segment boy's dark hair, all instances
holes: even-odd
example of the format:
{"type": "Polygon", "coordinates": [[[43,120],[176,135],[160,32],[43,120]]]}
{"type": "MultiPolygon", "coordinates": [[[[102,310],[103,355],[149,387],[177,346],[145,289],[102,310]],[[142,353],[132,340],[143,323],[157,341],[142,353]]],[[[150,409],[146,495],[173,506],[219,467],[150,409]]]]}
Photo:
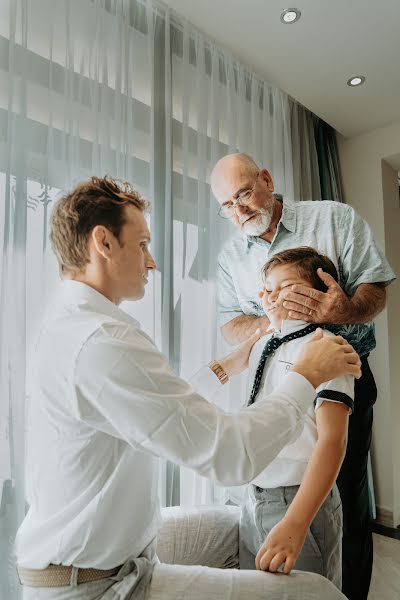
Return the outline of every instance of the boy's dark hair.
{"type": "Polygon", "coordinates": [[[262,275],[264,282],[267,277],[269,272],[275,267],[288,264],[296,266],[299,275],[309,281],[313,288],[323,292],[327,292],[327,287],[319,277],[316,269],[321,268],[332,276],[338,282],[338,274],[335,266],[331,260],[326,256],[319,253],[318,251],[311,247],[304,246],[290,249],[275,254],[262,268],[262,275]]]}
{"type": "Polygon", "coordinates": [[[62,197],[57,201],[52,213],[50,239],[60,267],[61,272],[82,270],[89,261],[89,254],[87,246],[88,236],[95,226],[102,225],[108,229],[120,240],[121,229],[126,221],[124,207],[131,204],[142,211],[146,211],[149,205],[129,183],[122,183],[108,176],[102,178],[94,177],[77,185],[73,190],[62,197]]]}

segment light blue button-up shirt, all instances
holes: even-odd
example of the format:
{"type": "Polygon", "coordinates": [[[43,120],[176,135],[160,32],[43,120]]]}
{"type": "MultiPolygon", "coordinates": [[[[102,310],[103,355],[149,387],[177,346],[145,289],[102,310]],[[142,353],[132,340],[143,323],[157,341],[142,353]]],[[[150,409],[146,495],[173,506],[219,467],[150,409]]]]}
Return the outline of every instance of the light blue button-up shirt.
{"type": "MultiPolygon", "coordinates": [[[[382,282],[387,285],[395,279],[395,275],[376,242],[369,226],[349,205],[331,201],[314,201],[288,202],[284,201],[282,215],[275,235],[271,243],[257,237],[240,234],[229,240],[225,245],[218,259],[217,281],[218,285],[218,310],[219,324],[223,325],[232,319],[243,314],[260,316],[265,314],[257,294],[262,288],[261,269],[271,256],[286,249],[302,246],[312,246],[332,260],[338,271],[340,284],[349,297],[353,296],[358,286],[363,283],[373,283],[382,282]]],[[[361,357],[371,351],[376,345],[373,321],[365,324],[334,325],[327,327],[334,333],[342,336],[350,342],[361,357]]]]}

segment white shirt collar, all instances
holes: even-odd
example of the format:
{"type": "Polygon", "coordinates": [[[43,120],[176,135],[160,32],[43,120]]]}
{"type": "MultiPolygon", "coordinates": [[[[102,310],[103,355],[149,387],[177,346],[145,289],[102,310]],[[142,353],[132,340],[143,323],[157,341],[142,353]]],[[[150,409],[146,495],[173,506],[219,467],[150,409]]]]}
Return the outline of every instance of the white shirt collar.
{"type": "Polygon", "coordinates": [[[140,328],[139,322],[117,306],[102,294],[93,288],[86,284],[78,281],[70,280],[63,280],[60,285],[53,303],[52,304],[52,312],[57,313],[67,306],[88,304],[93,309],[101,314],[104,314],[119,321],[122,321],[134,326],[140,328]]]}
{"type": "Polygon", "coordinates": [[[277,337],[284,336],[294,332],[299,331],[310,324],[303,320],[292,320],[284,319],[282,321],[280,330],[276,329],[274,333],[277,337]]]}

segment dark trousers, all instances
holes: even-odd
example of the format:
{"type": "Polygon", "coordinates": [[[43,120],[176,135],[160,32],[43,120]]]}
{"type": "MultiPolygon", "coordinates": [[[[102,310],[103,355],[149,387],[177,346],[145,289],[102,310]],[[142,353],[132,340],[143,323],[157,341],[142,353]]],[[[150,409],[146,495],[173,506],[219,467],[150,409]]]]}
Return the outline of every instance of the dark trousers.
{"type": "Polygon", "coordinates": [[[354,411],[349,419],[348,444],[345,458],[337,480],[343,507],[343,581],[342,590],[349,600],[367,600],[371,577],[373,557],[373,548],[368,489],[367,464],[371,440],[373,417],[373,405],[376,401],[377,393],[376,384],[368,363],[366,354],[362,359],[362,377],[355,381],[355,394],[354,411]]]}

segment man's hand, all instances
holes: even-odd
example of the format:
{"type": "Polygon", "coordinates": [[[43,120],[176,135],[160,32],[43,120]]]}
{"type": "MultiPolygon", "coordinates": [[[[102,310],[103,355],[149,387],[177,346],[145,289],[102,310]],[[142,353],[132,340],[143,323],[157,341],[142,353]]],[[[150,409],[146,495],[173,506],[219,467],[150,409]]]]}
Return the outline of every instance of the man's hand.
{"type": "Polygon", "coordinates": [[[229,377],[240,373],[248,367],[249,355],[253,345],[267,332],[257,329],[247,340],[240,345],[230,354],[224,358],[217,361],[225,371],[229,377]]]}
{"type": "Polygon", "coordinates": [[[256,559],[256,568],[260,570],[275,572],[284,564],[284,573],[289,574],[292,569],[303,546],[307,532],[307,527],[301,524],[291,522],[288,518],[284,517],[270,532],[257,554],[256,559]]]}
{"type": "Polygon", "coordinates": [[[322,292],[315,289],[300,285],[295,284],[291,288],[285,295],[283,306],[290,311],[288,316],[292,319],[299,319],[314,323],[323,323],[340,324],[352,322],[352,308],[351,301],[340,286],[331,275],[319,268],[317,272],[320,278],[328,288],[326,292],[322,292]]]}
{"type": "Polygon", "coordinates": [[[334,336],[324,337],[322,329],[318,329],[309,342],[305,343],[298,358],[291,369],[292,370],[302,375],[316,388],[322,383],[343,375],[352,375],[357,379],[361,377],[361,362],[359,357],[351,345],[346,342],[341,336],[334,336]]]}

